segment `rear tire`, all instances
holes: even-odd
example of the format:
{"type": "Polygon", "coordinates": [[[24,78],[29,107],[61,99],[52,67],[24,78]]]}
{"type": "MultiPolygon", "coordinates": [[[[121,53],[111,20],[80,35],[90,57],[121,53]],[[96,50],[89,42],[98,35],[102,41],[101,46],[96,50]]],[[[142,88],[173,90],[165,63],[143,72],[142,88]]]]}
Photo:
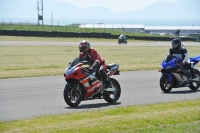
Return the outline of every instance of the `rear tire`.
{"type": "Polygon", "coordinates": [[[111,81],[115,89],[115,92],[104,92],[103,98],[105,98],[103,99],[109,103],[114,103],[120,98],[121,92],[121,88],[119,83],[116,79],[110,78],[111,81]]]}
{"type": "MultiPolygon", "coordinates": [[[[188,87],[192,90],[196,90],[199,89],[200,85],[200,82],[196,83],[198,82],[190,82],[190,86],[188,87]]],[[[198,69],[194,69],[195,76],[198,77],[196,76],[200,77],[200,71],[198,69]]]]}
{"type": "MultiPolygon", "coordinates": [[[[169,93],[172,89],[172,83],[170,82],[168,82],[168,76],[166,75],[162,75],[160,79],[160,86],[161,90],[165,93],[169,93]]],[[[173,80],[173,79],[172,78],[172,80],[173,80]]]]}
{"type": "Polygon", "coordinates": [[[64,92],[63,93],[65,102],[71,107],[75,107],[79,105],[83,98],[83,92],[81,88],[78,88],[77,93],[74,92],[73,86],[65,86],[64,92]]]}

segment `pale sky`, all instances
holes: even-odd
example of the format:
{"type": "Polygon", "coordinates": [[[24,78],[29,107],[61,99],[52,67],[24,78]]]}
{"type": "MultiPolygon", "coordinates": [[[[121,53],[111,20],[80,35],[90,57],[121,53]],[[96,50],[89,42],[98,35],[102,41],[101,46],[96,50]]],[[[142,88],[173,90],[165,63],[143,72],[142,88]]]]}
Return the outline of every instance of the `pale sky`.
{"type": "Polygon", "coordinates": [[[161,1],[165,1],[173,3],[178,1],[180,0],[53,0],[56,1],[65,1],[74,5],[78,7],[83,7],[100,6],[105,7],[109,9],[114,12],[118,12],[133,11],[145,8],[151,5],[156,2],[161,1]]]}

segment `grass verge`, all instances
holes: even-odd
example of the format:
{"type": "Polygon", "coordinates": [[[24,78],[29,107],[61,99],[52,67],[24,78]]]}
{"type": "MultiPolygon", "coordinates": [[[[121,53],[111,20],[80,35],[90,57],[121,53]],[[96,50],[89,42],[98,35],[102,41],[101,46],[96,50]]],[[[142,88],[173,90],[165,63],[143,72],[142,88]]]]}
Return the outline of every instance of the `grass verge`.
{"type": "Polygon", "coordinates": [[[105,28],[79,28],[78,24],[77,26],[36,26],[38,25],[33,26],[29,25],[30,26],[24,25],[12,25],[0,24],[0,29],[3,30],[13,30],[30,31],[39,31],[54,32],[52,31],[61,32],[67,32],[90,33],[110,33],[114,35],[118,35],[123,34],[132,36],[132,35],[141,37],[142,36],[149,36],[153,37],[157,36],[158,37],[162,37],[159,35],[153,35],[141,33],[129,32],[114,30],[109,30],[105,28]]]}
{"type": "MultiPolygon", "coordinates": [[[[115,39],[111,39],[95,38],[72,38],[56,37],[31,37],[15,36],[0,36],[0,41],[38,41],[42,42],[40,41],[47,42],[80,42],[82,40],[90,40],[90,42],[113,42],[117,43],[118,39],[117,38],[115,39]]],[[[150,41],[140,40],[136,40],[130,39],[132,40],[128,40],[128,43],[135,42],[156,42],[154,41],[150,41]]]]}
{"type": "MultiPolygon", "coordinates": [[[[41,76],[45,76],[62,75],[64,70],[67,66],[69,62],[73,60],[79,54],[77,46],[46,46],[0,46],[0,78],[7,78],[26,77],[41,76]]],[[[94,48],[99,51],[100,55],[106,60],[106,63],[118,63],[120,66],[120,71],[146,70],[160,69],[160,62],[165,58],[168,53],[169,47],[163,47],[133,46],[117,45],[116,47],[110,46],[95,46],[94,48]]],[[[186,47],[189,52],[189,56],[198,55],[200,47],[186,47]]],[[[199,67],[200,63],[196,66],[199,67]]]]}
{"type": "Polygon", "coordinates": [[[60,115],[56,116],[46,116],[29,119],[21,120],[6,122],[0,122],[0,132],[10,132],[8,133],[17,132],[30,132],[28,133],[37,132],[51,132],[80,133],[87,133],[91,132],[100,133],[119,133],[123,132],[130,133],[128,132],[151,133],[161,133],[159,132],[167,133],[171,132],[182,133],[200,133],[200,99],[196,100],[190,100],[177,102],[147,105],[143,106],[143,105],[124,107],[120,107],[112,109],[108,109],[99,111],[90,111],[78,113],[60,115]]]}

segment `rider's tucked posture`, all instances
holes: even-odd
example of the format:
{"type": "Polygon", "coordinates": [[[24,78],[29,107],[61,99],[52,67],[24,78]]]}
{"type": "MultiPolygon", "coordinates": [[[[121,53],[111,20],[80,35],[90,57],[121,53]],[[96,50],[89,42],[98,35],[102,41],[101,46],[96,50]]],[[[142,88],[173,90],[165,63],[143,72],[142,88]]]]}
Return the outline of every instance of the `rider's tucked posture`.
{"type": "Polygon", "coordinates": [[[90,66],[91,66],[89,70],[90,70],[90,73],[94,73],[92,72],[97,71],[102,78],[105,84],[106,84],[106,88],[111,88],[111,84],[110,80],[105,71],[105,70],[107,67],[107,66],[104,59],[103,59],[95,49],[91,48],[89,41],[85,40],[84,40],[80,42],[79,47],[79,52],[80,50],[79,58],[85,60],[87,60],[88,61],[90,66]]]}
{"type": "Polygon", "coordinates": [[[180,61],[180,63],[184,63],[182,64],[187,65],[191,72],[192,77],[190,77],[190,80],[197,81],[199,80],[196,78],[195,79],[195,75],[193,69],[193,65],[189,62],[191,61],[187,59],[189,58],[188,56],[187,49],[181,44],[181,40],[178,38],[176,38],[172,40],[172,48],[169,49],[169,55],[173,55],[177,57],[180,61]]]}

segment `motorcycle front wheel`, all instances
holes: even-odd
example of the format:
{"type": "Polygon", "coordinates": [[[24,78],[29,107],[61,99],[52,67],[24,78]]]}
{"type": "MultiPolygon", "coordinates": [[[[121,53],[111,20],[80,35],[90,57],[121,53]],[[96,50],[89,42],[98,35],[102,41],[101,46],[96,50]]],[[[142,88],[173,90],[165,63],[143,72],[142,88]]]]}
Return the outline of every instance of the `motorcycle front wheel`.
{"type": "Polygon", "coordinates": [[[109,103],[114,103],[120,98],[121,92],[121,88],[119,83],[116,79],[110,78],[111,81],[114,88],[115,88],[115,92],[104,92],[103,96],[104,100],[108,102],[109,103]]]}
{"type": "Polygon", "coordinates": [[[63,93],[65,102],[71,107],[75,107],[79,105],[83,98],[83,93],[82,89],[78,87],[76,93],[74,90],[73,86],[65,86],[64,91],[63,93]]]}
{"type": "Polygon", "coordinates": [[[118,40],[118,44],[121,44],[121,42],[122,41],[118,40]]]}
{"type": "Polygon", "coordinates": [[[163,92],[168,93],[172,90],[172,83],[168,81],[168,77],[166,75],[162,75],[160,79],[160,87],[163,92]]]}
{"type": "MultiPolygon", "coordinates": [[[[188,87],[192,90],[196,90],[199,89],[200,85],[200,82],[190,82],[190,86],[188,87]]],[[[200,77],[200,73],[198,69],[194,69],[194,74],[195,72],[196,77],[200,77]]]]}

